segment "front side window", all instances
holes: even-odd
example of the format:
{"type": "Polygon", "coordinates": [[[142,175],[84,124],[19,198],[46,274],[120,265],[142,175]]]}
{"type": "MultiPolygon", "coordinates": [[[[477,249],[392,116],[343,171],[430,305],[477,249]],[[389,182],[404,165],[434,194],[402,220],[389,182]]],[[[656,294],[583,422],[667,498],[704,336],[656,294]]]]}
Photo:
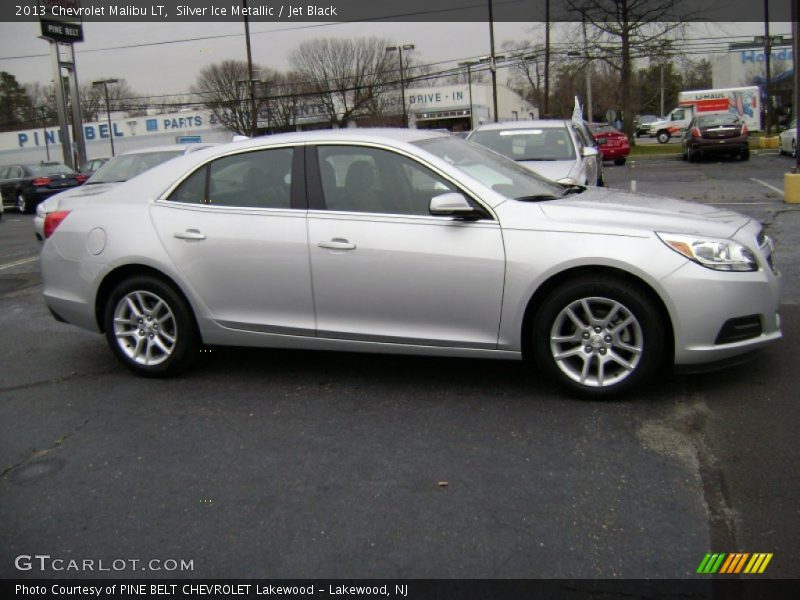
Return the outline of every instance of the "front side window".
{"type": "Polygon", "coordinates": [[[222,206],[256,208],[283,208],[287,209],[291,207],[291,180],[293,148],[280,148],[236,154],[218,159],[200,168],[181,183],[170,196],[169,200],[179,202],[208,204],[214,206],[222,206]]]}
{"type": "Polygon", "coordinates": [[[430,201],[435,196],[456,190],[454,186],[426,167],[402,155],[380,149],[354,146],[320,146],[318,150],[319,166],[324,200],[328,210],[429,216],[430,201]]]}

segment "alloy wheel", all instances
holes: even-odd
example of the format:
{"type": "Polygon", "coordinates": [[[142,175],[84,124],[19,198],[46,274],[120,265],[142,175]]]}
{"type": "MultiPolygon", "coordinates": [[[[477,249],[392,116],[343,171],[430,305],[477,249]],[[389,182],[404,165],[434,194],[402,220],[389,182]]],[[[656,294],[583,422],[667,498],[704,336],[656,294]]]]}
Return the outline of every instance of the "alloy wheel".
{"type": "Polygon", "coordinates": [[[642,327],[632,312],[619,301],[601,297],[589,297],[576,300],[561,310],[555,318],[550,334],[550,352],[558,368],[573,381],[585,386],[600,388],[617,384],[629,377],[636,369],[642,357],[643,347],[642,327]]]}
{"type": "Polygon", "coordinates": [[[164,300],[151,291],[135,290],[120,298],[115,308],[113,318],[114,336],[119,347],[129,359],[140,365],[149,366],[159,365],[171,356],[176,345],[178,333],[177,322],[172,310],[164,300]]]}

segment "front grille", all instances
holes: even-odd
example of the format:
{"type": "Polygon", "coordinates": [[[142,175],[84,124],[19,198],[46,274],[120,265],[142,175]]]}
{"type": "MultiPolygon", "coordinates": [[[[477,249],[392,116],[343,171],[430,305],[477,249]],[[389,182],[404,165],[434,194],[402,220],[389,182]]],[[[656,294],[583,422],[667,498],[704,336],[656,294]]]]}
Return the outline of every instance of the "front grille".
{"type": "Polygon", "coordinates": [[[760,314],[747,316],[730,319],[723,324],[715,341],[715,344],[725,344],[737,342],[757,337],[761,335],[763,331],[760,314]]]}

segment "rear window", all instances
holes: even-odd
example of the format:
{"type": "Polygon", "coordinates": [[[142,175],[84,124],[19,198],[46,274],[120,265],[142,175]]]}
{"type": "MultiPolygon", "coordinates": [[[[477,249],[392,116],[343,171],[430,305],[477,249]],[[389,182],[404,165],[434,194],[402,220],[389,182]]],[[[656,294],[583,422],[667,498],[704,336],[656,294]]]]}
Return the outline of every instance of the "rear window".
{"type": "Polygon", "coordinates": [[[41,176],[61,174],[75,174],[76,172],[70,168],[62,164],[46,164],[44,165],[29,165],[25,167],[29,174],[35,176],[41,176]]]}
{"type": "Polygon", "coordinates": [[[93,184],[119,182],[126,181],[154,167],[183,154],[182,149],[172,151],[165,151],[129,154],[116,157],[110,160],[94,173],[86,184],[93,184]]]}
{"type": "Polygon", "coordinates": [[[707,127],[731,125],[740,125],[741,121],[737,116],[728,114],[722,114],[718,115],[699,116],[697,119],[697,126],[702,127],[707,127]]]}

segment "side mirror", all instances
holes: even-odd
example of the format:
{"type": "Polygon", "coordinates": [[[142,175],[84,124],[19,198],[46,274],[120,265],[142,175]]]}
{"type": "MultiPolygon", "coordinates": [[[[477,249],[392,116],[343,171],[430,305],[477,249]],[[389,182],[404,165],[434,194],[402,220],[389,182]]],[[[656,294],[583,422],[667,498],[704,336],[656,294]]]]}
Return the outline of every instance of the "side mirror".
{"type": "Polygon", "coordinates": [[[440,216],[452,216],[467,217],[475,214],[476,211],[461,193],[450,192],[433,197],[430,202],[429,211],[431,215],[440,216]]]}
{"type": "Polygon", "coordinates": [[[599,156],[599,152],[597,148],[593,147],[584,147],[582,152],[582,156],[586,158],[593,157],[599,156]]]}

